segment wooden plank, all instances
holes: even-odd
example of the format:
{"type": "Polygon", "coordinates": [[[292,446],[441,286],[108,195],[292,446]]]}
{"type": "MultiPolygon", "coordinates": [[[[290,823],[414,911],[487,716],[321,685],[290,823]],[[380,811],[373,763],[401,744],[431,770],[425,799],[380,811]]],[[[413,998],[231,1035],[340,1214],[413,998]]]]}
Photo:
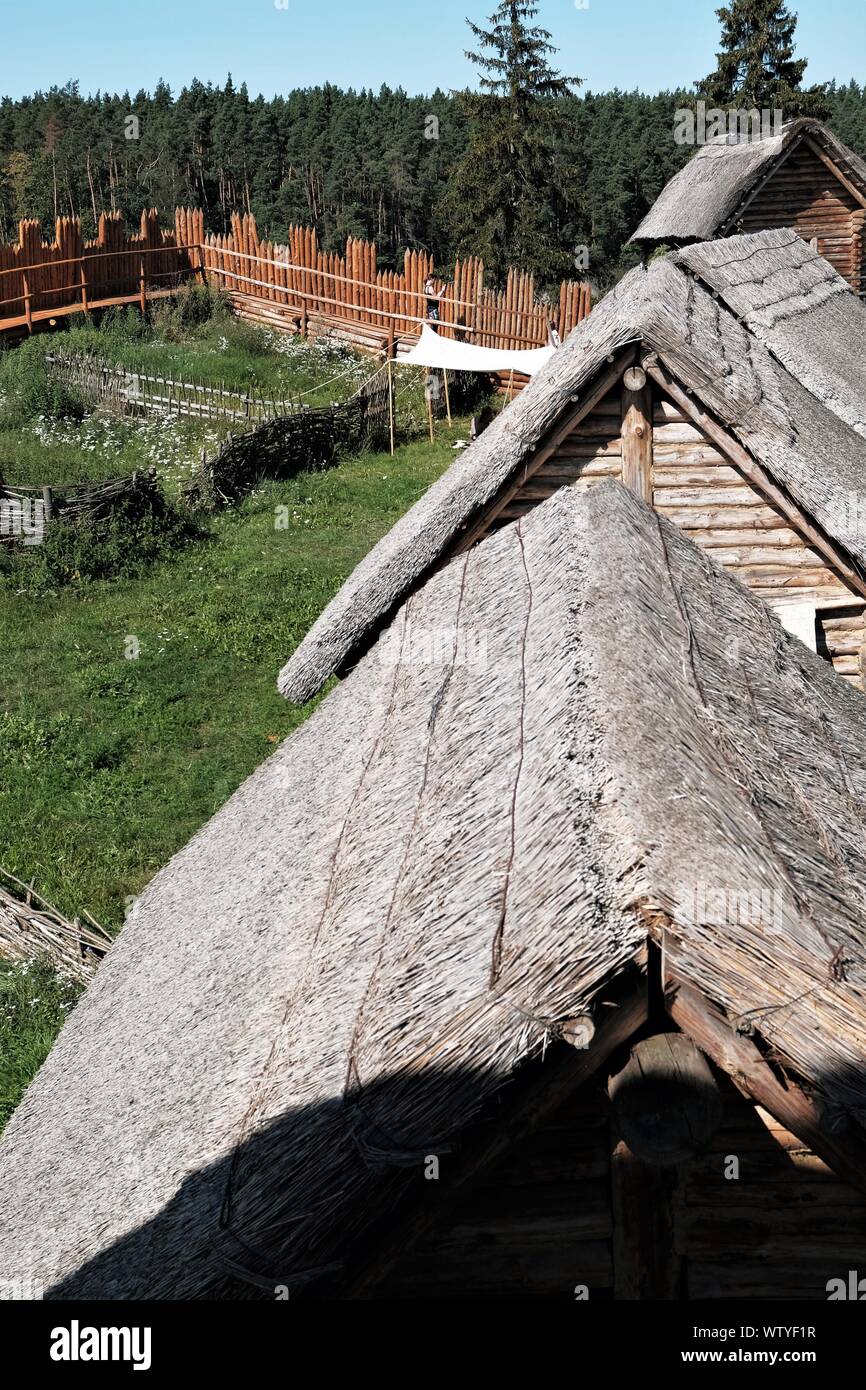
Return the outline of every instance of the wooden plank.
{"type": "Polygon", "coordinates": [[[745,481],[735,467],[726,463],[715,449],[692,446],[687,452],[680,446],[661,448],[654,442],[654,488],[659,489],[691,485],[718,486],[739,486],[745,481]]]}
{"type": "Polygon", "coordinates": [[[700,530],[684,528],[692,539],[698,540],[702,547],[708,550],[741,546],[753,546],[787,548],[801,547],[805,549],[805,544],[797,533],[784,525],[784,520],[779,517],[779,526],[773,527],[736,529],[737,527],[700,530]]]}
{"type": "Polygon", "coordinates": [[[753,505],[714,509],[694,507],[670,507],[662,499],[661,492],[655,502],[656,508],[661,514],[667,516],[685,531],[693,534],[693,539],[699,539],[702,533],[729,529],[736,530],[753,530],[760,534],[768,530],[783,528],[790,529],[790,524],[783,516],[755,498],[753,505]]]}
{"type": "Polygon", "coordinates": [[[436,1250],[419,1251],[406,1258],[377,1292],[377,1297],[389,1300],[415,1300],[458,1299],[462,1302],[495,1298],[546,1299],[558,1298],[573,1304],[575,1287],[582,1284],[589,1289],[591,1301],[611,1293],[613,1281],[610,1242],[605,1240],[573,1242],[552,1238],[546,1242],[523,1244],[517,1241],[474,1249],[467,1253],[455,1251],[447,1262],[436,1250]]]}

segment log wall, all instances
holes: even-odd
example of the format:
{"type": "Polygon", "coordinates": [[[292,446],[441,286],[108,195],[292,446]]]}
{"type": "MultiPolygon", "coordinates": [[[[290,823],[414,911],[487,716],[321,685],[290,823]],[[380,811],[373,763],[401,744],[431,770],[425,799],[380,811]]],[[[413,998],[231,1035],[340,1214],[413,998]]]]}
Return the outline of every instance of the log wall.
{"type": "MultiPolygon", "coordinates": [[[[679,411],[678,406],[654,392],[651,477],[652,501],[658,510],[681,527],[720,564],[775,609],[796,601],[814,603],[817,611],[817,649],[841,675],[862,690],[864,686],[864,645],[866,641],[866,602],[855,590],[735,465],[679,411]]],[[[508,505],[496,514],[490,530],[518,518],[565,484],[584,489],[604,477],[623,479],[622,390],[612,391],[579,423],[553,456],[531,475],[508,505]]]]}
{"type": "Polygon", "coordinates": [[[866,207],[824,161],[813,144],[806,140],[797,145],[736,219],[735,230],[745,232],[792,227],[809,242],[817,238],[817,249],[848,282],[856,293],[864,293],[864,223],[866,219],[866,207]]]}
{"type": "Polygon", "coordinates": [[[408,1254],[376,1292],[376,1297],[394,1299],[457,1298],[463,1300],[501,1298],[573,1301],[579,1284],[588,1288],[591,1301],[613,1297],[612,1233],[609,1136],[603,1099],[598,1088],[588,1088],[582,1098],[573,1100],[546,1124],[513,1147],[502,1161],[474,1180],[455,1206],[446,1225],[408,1254]]]}
{"type": "MultiPolygon", "coordinates": [[[[577,1289],[585,1285],[590,1303],[633,1297],[628,1276],[641,1257],[642,1216],[618,1200],[614,1155],[617,1143],[603,1086],[595,1082],[564,1106],[548,1123],[516,1144],[500,1162],[471,1182],[443,1225],[405,1256],[376,1292],[377,1299],[531,1299],[575,1302],[577,1289]]],[[[826,1300],[828,1281],[857,1270],[866,1277],[866,1198],[836,1176],[816,1155],[764,1111],[747,1100],[722,1075],[723,1118],[705,1153],[673,1169],[641,1166],[648,1189],[657,1188],[662,1174],[671,1232],[670,1264],[675,1270],[667,1296],[687,1299],[826,1300]]]]}
{"type": "Polygon", "coordinates": [[[824,1162],[760,1107],[750,1104],[727,1083],[725,1118],[707,1153],[684,1169],[677,1201],[678,1242],[685,1255],[689,1299],[771,1299],[826,1300],[828,1281],[859,1269],[862,1278],[866,1245],[866,1198],[835,1176],[824,1162]],[[738,1161],[738,1178],[725,1177],[731,1157],[738,1161]]]}

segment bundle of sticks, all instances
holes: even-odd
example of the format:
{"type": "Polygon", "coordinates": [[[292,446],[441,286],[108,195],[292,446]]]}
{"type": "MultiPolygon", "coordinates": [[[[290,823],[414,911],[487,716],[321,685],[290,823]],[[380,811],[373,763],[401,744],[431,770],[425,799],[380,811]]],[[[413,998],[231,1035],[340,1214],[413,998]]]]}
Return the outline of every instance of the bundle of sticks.
{"type": "Polygon", "coordinates": [[[111,938],[86,912],[90,925],[84,925],[77,919],[69,921],[23,882],[0,868],[0,957],[13,960],[31,960],[48,957],[59,973],[85,983],[89,981],[111,944],[111,938]],[[3,881],[14,886],[15,891],[9,891],[3,881]]]}

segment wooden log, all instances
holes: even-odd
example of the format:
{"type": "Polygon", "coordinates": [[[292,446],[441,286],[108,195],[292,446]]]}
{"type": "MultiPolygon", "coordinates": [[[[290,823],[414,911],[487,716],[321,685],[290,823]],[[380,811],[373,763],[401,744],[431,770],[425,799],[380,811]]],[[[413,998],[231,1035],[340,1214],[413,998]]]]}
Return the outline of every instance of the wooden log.
{"type": "Polygon", "coordinates": [[[613,1242],[614,1298],[619,1301],[678,1300],[684,1295],[684,1265],[676,1247],[676,1221],[678,1178],[676,1171],[643,1164],[623,1140],[614,1146],[611,1162],[611,1188],[613,1219],[613,1242]]]}
{"type": "Polygon", "coordinates": [[[634,1155],[643,1163],[671,1166],[689,1160],[708,1146],[722,1118],[722,1103],[717,1084],[704,1056],[691,1040],[679,1033],[663,1033],[643,1040],[636,1045],[622,1069],[610,1078],[608,1087],[619,1133],[634,1155]]]}
{"type": "Polygon", "coordinates": [[[692,986],[670,974],[664,983],[667,1012],[683,1031],[732,1079],[739,1090],[765,1108],[825,1161],[834,1173],[866,1193],[866,1143],[855,1136],[833,1134],[824,1128],[814,1103],[789,1075],[784,1085],[751,1039],[735,1032],[721,1010],[692,986]]]}
{"type": "Polygon", "coordinates": [[[653,427],[652,389],[642,367],[628,367],[624,375],[622,395],[622,482],[646,502],[652,503],[653,427]]]}

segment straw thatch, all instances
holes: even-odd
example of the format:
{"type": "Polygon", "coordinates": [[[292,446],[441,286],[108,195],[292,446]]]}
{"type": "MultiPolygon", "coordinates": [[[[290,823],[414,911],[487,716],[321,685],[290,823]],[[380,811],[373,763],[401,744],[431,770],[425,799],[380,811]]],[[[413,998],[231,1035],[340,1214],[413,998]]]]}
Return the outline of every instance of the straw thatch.
{"type": "Polygon", "coordinates": [[[723,302],[800,382],[859,433],[866,434],[866,358],[858,348],[866,336],[866,308],[832,266],[792,230],[771,230],[751,235],[737,236],[688,247],[675,256],[675,263],[689,270],[723,302]]]}
{"type": "Polygon", "coordinates": [[[741,141],[735,136],[724,136],[700,146],[696,154],[666,185],[630,240],[639,243],[679,243],[708,239],[724,234],[753,190],[791,150],[807,136],[818,144],[852,184],[866,195],[866,163],[839,140],[827,126],[811,118],[802,118],[786,124],[778,134],[762,140],[741,141]]]}
{"type": "Polygon", "coordinates": [[[852,1113],[864,1106],[866,704],[681,533],[613,482],[582,495],[568,489],[445,567],[405,605],[367,658],[151,883],[0,1142],[0,1263],[7,1281],[25,1273],[57,1298],[182,1298],[224,1295],[226,1275],[294,1289],[351,1259],[361,1238],[401,1192],[426,1154],[447,1152],[477,1109],[572,1018],[590,1012],[602,986],[635,961],[661,911],[671,919],[665,947],[682,980],[700,985],[734,1016],[750,1013],[778,1057],[852,1113]],[[772,893],[773,921],[733,922],[709,904],[715,889],[772,893]]]}
{"type": "MultiPolygon", "coordinates": [[[[786,370],[754,334],[673,257],[662,258],[631,272],[574,331],[549,364],[364,559],[320,617],[280,674],[279,689],[298,703],[311,698],[333,672],[345,669],[361,652],[383,622],[433,567],[553,430],[565,410],[588,397],[601,372],[631,344],[646,349],[719,420],[841,547],[866,563],[864,540],[851,539],[848,519],[856,505],[866,516],[866,443],[820,399],[823,377],[820,360],[806,370],[809,342],[804,332],[799,337],[798,381],[791,352],[786,370]]],[[[779,265],[788,256],[794,277],[798,274],[799,248],[776,247],[779,265]]],[[[866,308],[849,295],[852,311],[866,328],[866,308]]],[[[765,248],[761,234],[753,241],[757,249],[765,248]]],[[[813,344],[820,359],[821,337],[813,344]]]]}

